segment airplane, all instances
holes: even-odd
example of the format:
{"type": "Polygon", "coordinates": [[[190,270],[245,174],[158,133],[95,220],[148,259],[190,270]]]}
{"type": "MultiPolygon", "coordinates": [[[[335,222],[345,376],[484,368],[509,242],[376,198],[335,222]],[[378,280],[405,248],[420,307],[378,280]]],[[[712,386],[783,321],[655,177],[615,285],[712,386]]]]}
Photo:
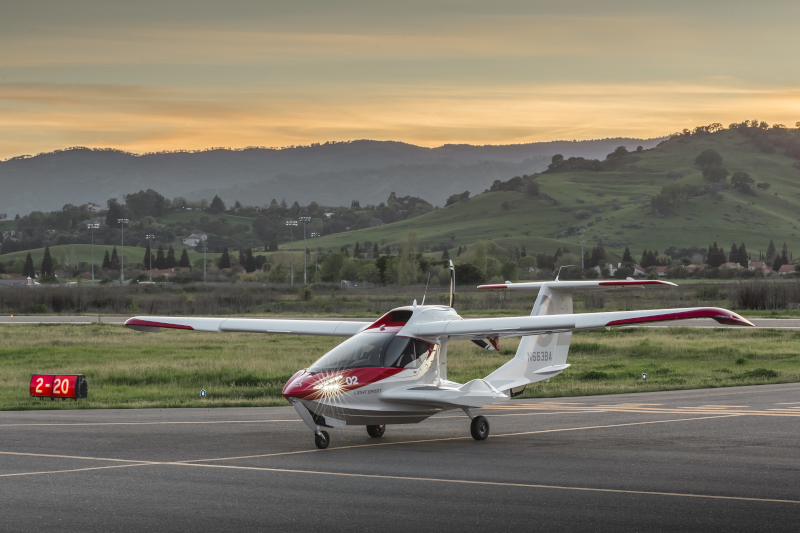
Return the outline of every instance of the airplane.
{"type": "Polygon", "coordinates": [[[657,280],[633,280],[559,281],[507,283],[477,287],[489,291],[539,290],[530,316],[462,319],[454,308],[455,270],[450,261],[450,305],[430,305],[418,304],[393,309],[374,322],[332,321],[294,319],[163,317],[133,317],[124,324],[135,330],[154,332],[167,328],[212,332],[243,332],[348,337],[308,368],[300,370],[283,387],[283,394],[314,434],[316,447],[326,449],[332,440],[326,429],[365,425],[368,436],[376,438],[383,436],[387,425],[417,423],[443,411],[461,409],[471,420],[470,433],[479,442],[490,436],[489,420],[473,411],[488,404],[508,401],[523,392],[528,385],[552,378],[568,369],[567,358],[572,332],[694,318],[710,318],[725,325],[754,326],[751,322],[728,310],[713,307],[573,314],[573,293],[581,291],[601,291],[676,285],[670,282],[657,280]],[[463,384],[448,380],[447,365],[447,346],[450,341],[471,340],[483,348],[497,350],[500,338],[522,337],[514,357],[483,379],[475,379],[463,384]]]}

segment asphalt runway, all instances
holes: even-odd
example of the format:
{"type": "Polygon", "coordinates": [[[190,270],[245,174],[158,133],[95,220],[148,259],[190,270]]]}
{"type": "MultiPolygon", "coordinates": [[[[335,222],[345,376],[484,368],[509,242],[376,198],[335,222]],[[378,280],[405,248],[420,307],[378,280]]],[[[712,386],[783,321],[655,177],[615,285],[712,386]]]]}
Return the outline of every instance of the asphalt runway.
{"type": "Polygon", "coordinates": [[[290,407],[256,408],[0,412],[0,531],[13,531],[573,531],[797,531],[800,520],[800,384],[775,385],[572,398],[515,401],[480,411],[490,419],[492,435],[480,443],[469,437],[469,418],[457,412],[444,413],[417,425],[389,426],[383,439],[370,439],[362,426],[330,431],[333,444],[326,450],[315,449],[311,433],[290,407]]]}
{"type": "MultiPolygon", "coordinates": [[[[107,316],[45,316],[33,315],[31,316],[0,316],[0,324],[88,324],[98,322],[117,324],[123,324],[130,316],[111,315],[107,316]]],[[[669,321],[662,322],[655,325],[631,326],[635,327],[678,327],[716,328],[741,327],[722,325],[711,319],[687,319],[689,320],[669,321]]],[[[800,319],[751,318],[750,321],[754,323],[757,328],[800,329],[800,319]]],[[[342,318],[274,317],[279,318],[305,320],[374,321],[376,317],[368,318],[342,318]]]]}

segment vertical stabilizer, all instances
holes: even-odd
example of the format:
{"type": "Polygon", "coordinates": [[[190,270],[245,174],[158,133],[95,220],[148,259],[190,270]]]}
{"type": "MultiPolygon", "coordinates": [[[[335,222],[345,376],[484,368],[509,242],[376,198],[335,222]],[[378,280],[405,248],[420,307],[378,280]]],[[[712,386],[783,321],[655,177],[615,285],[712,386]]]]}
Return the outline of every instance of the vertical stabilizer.
{"type": "MultiPolygon", "coordinates": [[[[514,389],[555,376],[565,369],[572,332],[559,332],[545,335],[534,335],[522,337],[519,347],[513,359],[485,378],[485,380],[500,390],[514,389]]],[[[547,283],[542,285],[530,316],[542,316],[568,314],[573,314],[573,306],[572,291],[559,291],[556,283],[547,283]]]]}

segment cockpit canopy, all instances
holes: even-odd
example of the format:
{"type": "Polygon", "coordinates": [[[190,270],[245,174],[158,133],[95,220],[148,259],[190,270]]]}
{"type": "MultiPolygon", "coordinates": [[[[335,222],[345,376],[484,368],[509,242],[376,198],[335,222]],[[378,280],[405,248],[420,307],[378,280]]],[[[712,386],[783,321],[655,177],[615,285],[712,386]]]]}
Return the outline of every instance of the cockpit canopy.
{"type": "Polygon", "coordinates": [[[397,332],[377,331],[365,331],[354,336],[340,344],[318,360],[307,370],[312,373],[330,372],[360,368],[382,367],[389,368],[418,368],[434,347],[434,345],[425,341],[408,337],[397,336],[397,332]]]}

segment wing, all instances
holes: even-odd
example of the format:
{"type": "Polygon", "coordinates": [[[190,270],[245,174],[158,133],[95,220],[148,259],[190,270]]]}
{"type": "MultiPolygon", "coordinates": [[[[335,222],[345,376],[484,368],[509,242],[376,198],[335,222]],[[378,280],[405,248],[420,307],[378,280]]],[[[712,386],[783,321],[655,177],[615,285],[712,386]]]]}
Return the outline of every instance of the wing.
{"type": "Polygon", "coordinates": [[[211,332],[245,332],[300,335],[333,336],[353,336],[371,324],[371,322],[308,320],[274,319],[212,318],[180,317],[134,317],[127,320],[124,324],[129,328],[141,331],[156,332],[161,328],[183,329],[187,330],[211,332]]]}
{"type": "Polygon", "coordinates": [[[719,308],[685,308],[675,309],[613,312],[515,317],[479,319],[470,319],[421,323],[409,327],[410,333],[427,337],[446,336],[450,338],[463,340],[490,337],[504,338],[561,332],[587,330],[599,328],[698,318],[709,318],[726,325],[753,326],[751,322],[733,312],[719,308]]]}

